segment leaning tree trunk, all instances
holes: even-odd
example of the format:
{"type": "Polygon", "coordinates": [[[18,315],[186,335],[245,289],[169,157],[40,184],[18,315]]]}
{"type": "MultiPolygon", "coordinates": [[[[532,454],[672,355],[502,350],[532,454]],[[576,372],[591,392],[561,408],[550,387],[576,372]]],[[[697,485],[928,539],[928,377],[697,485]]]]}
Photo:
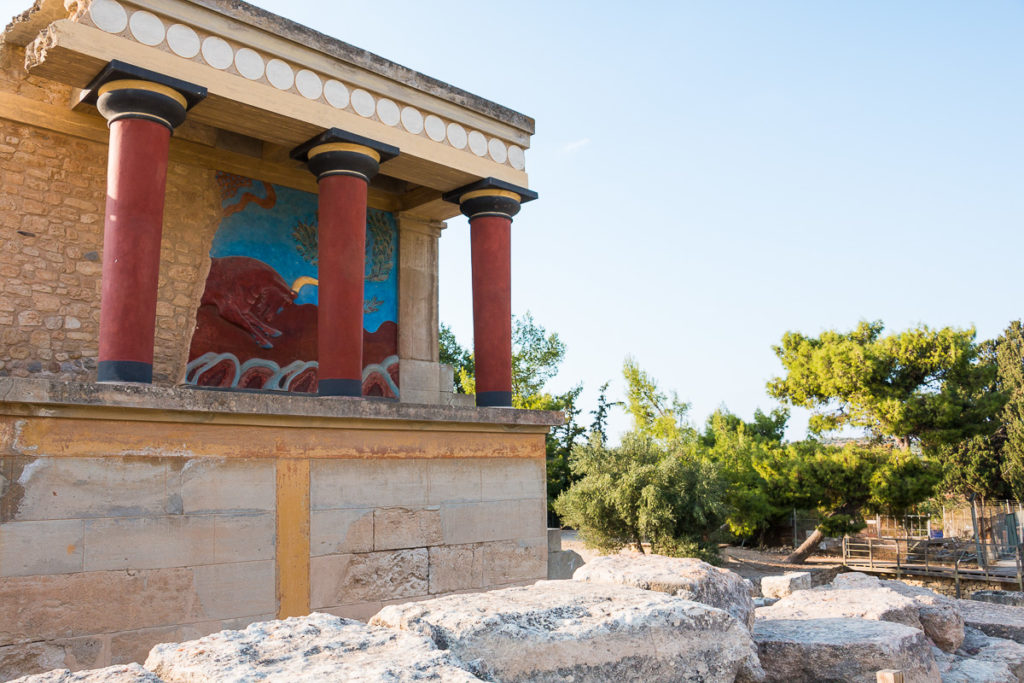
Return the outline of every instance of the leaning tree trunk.
{"type": "Polygon", "coordinates": [[[824,537],[824,534],[820,528],[815,528],[805,541],[783,560],[784,563],[795,564],[803,564],[824,537]]]}

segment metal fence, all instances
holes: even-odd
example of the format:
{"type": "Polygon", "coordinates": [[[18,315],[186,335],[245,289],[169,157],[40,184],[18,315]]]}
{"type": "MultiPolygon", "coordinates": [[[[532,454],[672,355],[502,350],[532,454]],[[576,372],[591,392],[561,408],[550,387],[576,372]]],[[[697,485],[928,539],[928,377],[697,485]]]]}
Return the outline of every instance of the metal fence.
{"type": "Polygon", "coordinates": [[[1017,584],[1019,590],[1024,591],[1024,564],[1020,545],[985,543],[956,539],[921,539],[899,538],[844,537],[842,547],[844,565],[852,569],[862,569],[875,572],[896,574],[897,578],[907,575],[947,577],[955,579],[957,596],[960,596],[960,579],[968,579],[1017,584]]]}

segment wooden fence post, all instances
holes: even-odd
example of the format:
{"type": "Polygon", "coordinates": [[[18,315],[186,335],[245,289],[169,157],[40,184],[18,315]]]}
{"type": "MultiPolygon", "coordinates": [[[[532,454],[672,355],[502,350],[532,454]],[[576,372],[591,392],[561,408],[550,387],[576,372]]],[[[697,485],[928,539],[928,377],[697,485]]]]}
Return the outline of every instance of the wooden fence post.
{"type": "Polygon", "coordinates": [[[879,670],[876,675],[876,683],[904,683],[904,672],[901,670],[887,669],[885,670],[879,670]]]}

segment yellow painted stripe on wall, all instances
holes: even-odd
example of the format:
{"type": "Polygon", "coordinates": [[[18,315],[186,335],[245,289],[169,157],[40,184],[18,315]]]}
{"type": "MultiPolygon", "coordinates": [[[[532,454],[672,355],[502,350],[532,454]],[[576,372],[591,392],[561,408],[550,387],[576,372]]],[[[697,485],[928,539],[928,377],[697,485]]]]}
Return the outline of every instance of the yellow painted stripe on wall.
{"type": "Polygon", "coordinates": [[[310,611],[310,525],[309,516],[310,474],[309,459],[279,459],[276,466],[276,519],[277,523],[276,560],[276,583],[278,606],[277,619],[307,615],[310,611]]]}

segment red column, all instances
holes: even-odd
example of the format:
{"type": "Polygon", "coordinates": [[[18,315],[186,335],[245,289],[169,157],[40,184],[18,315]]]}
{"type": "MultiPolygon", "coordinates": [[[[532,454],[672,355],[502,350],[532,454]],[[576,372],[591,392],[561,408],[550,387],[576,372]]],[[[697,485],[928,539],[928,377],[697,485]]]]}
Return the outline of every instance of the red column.
{"type": "MultiPolygon", "coordinates": [[[[101,113],[108,120],[110,129],[104,234],[98,375],[98,381],[151,383],[162,225],[170,137],[174,128],[183,121],[190,101],[174,87],[136,77],[143,74],[159,79],[160,75],[112,62],[98,79],[101,83],[91,92],[101,113]]],[[[205,89],[175,81],[195,101],[205,95],[205,89]]]]}
{"type": "Polygon", "coordinates": [[[360,178],[346,175],[328,175],[319,181],[319,254],[318,335],[319,393],[327,395],[358,396],[362,394],[363,305],[364,287],[367,183],[360,178]]]}
{"type": "Polygon", "coordinates": [[[154,346],[155,319],[165,187],[170,130],[161,124],[142,119],[127,118],[111,122],[103,251],[103,270],[99,348],[99,381],[151,381],[154,346]]]}
{"type": "Polygon", "coordinates": [[[474,325],[474,351],[477,406],[511,406],[511,256],[510,251],[511,217],[484,215],[470,219],[471,233],[472,286],[474,325]]]}
{"type": "Polygon", "coordinates": [[[319,194],[318,207],[318,391],[320,395],[358,397],[362,396],[363,350],[363,318],[367,193],[370,179],[378,172],[380,163],[397,155],[397,148],[337,129],[330,129],[294,149],[291,157],[306,162],[318,179],[319,194]]]}
{"type": "Polygon", "coordinates": [[[492,178],[485,179],[444,194],[444,200],[458,203],[462,212],[470,220],[474,327],[474,357],[476,373],[476,406],[481,407],[510,407],[512,403],[511,282],[511,259],[510,244],[512,218],[519,212],[521,203],[535,199],[538,195],[533,191],[492,178]]]}

